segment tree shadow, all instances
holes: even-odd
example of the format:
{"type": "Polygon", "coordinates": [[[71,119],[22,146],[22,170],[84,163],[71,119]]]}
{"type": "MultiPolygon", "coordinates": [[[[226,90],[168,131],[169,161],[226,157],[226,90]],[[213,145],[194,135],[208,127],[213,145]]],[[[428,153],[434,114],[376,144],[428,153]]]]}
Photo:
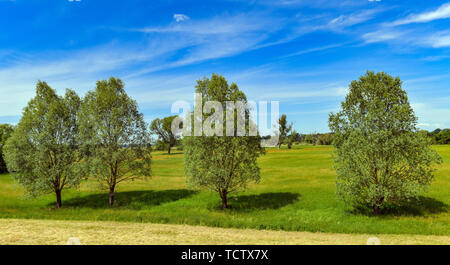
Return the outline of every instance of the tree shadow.
{"type": "MultiPolygon", "coordinates": [[[[151,190],[143,191],[137,191],[115,192],[115,198],[114,207],[122,207],[137,210],[147,206],[155,206],[189,197],[197,193],[197,191],[182,189],[176,190],[169,190],[155,191],[151,190]]],[[[86,196],[73,198],[63,201],[63,207],[99,208],[110,208],[109,203],[109,195],[106,191],[105,193],[94,194],[86,196]]]]}
{"type": "MultiPolygon", "coordinates": [[[[428,197],[420,196],[416,199],[411,199],[410,201],[401,203],[395,204],[386,205],[381,211],[381,216],[391,217],[396,216],[421,216],[429,214],[434,214],[446,212],[450,211],[450,206],[441,201],[428,197]]],[[[360,208],[356,208],[351,212],[367,215],[373,215],[372,211],[367,207],[362,207],[360,208]]]]}
{"type": "MultiPolygon", "coordinates": [[[[229,207],[234,211],[247,211],[258,210],[277,209],[293,203],[299,199],[300,194],[288,192],[279,192],[277,193],[265,193],[254,195],[243,195],[231,197],[229,200],[229,207]]],[[[216,206],[215,204],[215,208],[221,209],[220,205],[216,206]]]]}

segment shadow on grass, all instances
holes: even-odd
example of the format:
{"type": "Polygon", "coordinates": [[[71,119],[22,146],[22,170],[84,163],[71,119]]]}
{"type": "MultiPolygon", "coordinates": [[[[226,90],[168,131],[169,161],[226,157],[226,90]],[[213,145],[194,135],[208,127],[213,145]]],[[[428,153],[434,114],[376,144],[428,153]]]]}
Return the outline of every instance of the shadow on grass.
{"type": "Polygon", "coordinates": [[[175,155],[179,155],[184,153],[181,151],[173,151],[175,152],[171,152],[170,154],[166,152],[164,153],[160,153],[156,155],[169,155],[167,156],[175,155]]]}
{"type": "MultiPolygon", "coordinates": [[[[293,203],[298,200],[301,194],[286,192],[281,192],[277,193],[265,193],[254,195],[245,195],[230,197],[229,202],[229,206],[231,210],[236,211],[249,211],[256,210],[277,209],[293,203]]],[[[218,209],[222,209],[220,205],[214,205],[214,208],[218,209]]]]}
{"type": "MultiPolygon", "coordinates": [[[[115,200],[114,207],[121,207],[138,210],[146,206],[154,206],[169,202],[175,201],[192,196],[198,192],[185,189],[180,189],[178,190],[170,190],[154,191],[150,190],[144,191],[138,191],[116,192],[115,195],[115,200]]],[[[109,195],[106,191],[105,193],[95,194],[69,199],[63,202],[64,207],[101,208],[110,208],[108,203],[109,199],[109,195]]]]}
{"type": "Polygon", "coordinates": [[[170,152],[172,153],[167,155],[179,155],[184,153],[180,151],[177,152],[170,152]]]}
{"type": "MultiPolygon", "coordinates": [[[[422,196],[421,196],[416,199],[413,199],[408,202],[403,203],[394,205],[388,205],[381,210],[381,216],[391,217],[396,216],[421,216],[429,214],[435,214],[450,211],[450,206],[436,199],[422,196]]],[[[368,208],[356,208],[353,212],[366,215],[373,215],[372,210],[368,208]]]]}

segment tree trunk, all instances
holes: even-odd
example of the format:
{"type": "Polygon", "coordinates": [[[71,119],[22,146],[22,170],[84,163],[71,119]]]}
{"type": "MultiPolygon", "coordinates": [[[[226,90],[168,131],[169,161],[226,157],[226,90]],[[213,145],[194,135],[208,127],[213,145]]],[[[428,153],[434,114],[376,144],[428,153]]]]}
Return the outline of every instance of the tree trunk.
{"type": "Polygon", "coordinates": [[[378,215],[379,213],[379,206],[375,204],[374,206],[373,204],[373,213],[374,215],[378,215]]]}
{"type": "Polygon", "coordinates": [[[227,191],[225,190],[223,190],[220,195],[221,195],[222,203],[222,209],[224,209],[228,208],[227,193],[227,191]]]}
{"type": "Polygon", "coordinates": [[[168,154],[171,154],[171,148],[170,143],[168,149],[168,154]]]}
{"type": "Polygon", "coordinates": [[[57,190],[55,191],[56,195],[56,198],[57,202],[56,206],[58,209],[61,208],[62,204],[61,194],[61,190],[57,190]]]}
{"type": "Polygon", "coordinates": [[[378,215],[380,212],[380,206],[383,202],[384,201],[384,197],[380,197],[382,198],[379,198],[375,204],[373,206],[373,213],[374,215],[378,215]]]}
{"type": "Polygon", "coordinates": [[[114,205],[114,187],[112,187],[110,188],[109,197],[109,205],[112,206],[114,205]]]}

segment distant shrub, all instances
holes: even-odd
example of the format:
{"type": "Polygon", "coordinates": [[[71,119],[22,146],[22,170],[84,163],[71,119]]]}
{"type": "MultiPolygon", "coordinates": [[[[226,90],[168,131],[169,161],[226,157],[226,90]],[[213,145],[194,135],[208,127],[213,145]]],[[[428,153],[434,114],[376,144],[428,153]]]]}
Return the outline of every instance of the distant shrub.
{"type": "Polygon", "coordinates": [[[154,144],[152,149],[154,150],[161,151],[167,151],[169,146],[169,144],[161,140],[157,140],[154,144]]]}

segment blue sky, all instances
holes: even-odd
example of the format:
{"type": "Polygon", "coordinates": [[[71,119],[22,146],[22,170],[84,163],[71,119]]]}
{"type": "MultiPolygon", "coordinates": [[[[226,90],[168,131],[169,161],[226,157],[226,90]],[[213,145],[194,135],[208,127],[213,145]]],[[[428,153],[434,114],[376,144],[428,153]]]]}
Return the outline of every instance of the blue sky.
{"type": "Polygon", "coordinates": [[[348,84],[368,70],[383,71],[402,79],[422,128],[430,130],[440,127],[450,127],[450,1],[341,0],[337,1],[312,0],[212,1],[145,1],[131,0],[123,1],[83,0],[79,1],[59,0],[0,0],[0,122],[16,123],[20,119],[21,111],[35,92],[35,84],[38,79],[46,81],[61,94],[67,88],[72,88],[81,95],[94,87],[97,80],[115,76],[124,79],[129,94],[136,99],[147,121],[170,114],[171,104],[177,100],[192,100],[196,79],[218,72],[237,84],[251,100],[280,100],[280,113],[286,113],[298,131],[303,133],[328,131],[327,122],[329,112],[338,110],[347,90],[348,84]]]}

